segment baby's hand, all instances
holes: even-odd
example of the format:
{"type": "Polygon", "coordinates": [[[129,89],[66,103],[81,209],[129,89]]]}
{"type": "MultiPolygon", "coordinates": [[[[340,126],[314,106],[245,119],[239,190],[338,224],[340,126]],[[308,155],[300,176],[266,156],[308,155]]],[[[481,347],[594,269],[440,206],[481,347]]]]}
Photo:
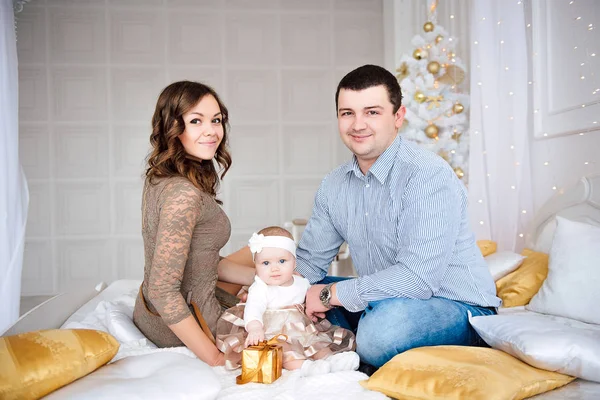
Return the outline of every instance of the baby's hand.
{"type": "Polygon", "coordinates": [[[264,331],[261,329],[253,329],[248,331],[248,335],[245,342],[245,347],[247,347],[251,345],[257,345],[257,344],[265,339],[264,331]]]}

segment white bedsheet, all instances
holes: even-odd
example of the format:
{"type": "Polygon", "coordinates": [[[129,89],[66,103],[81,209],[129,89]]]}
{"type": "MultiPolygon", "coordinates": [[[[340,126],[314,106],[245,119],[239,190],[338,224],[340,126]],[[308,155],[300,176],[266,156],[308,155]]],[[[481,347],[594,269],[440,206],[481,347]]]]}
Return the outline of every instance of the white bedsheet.
{"type": "MultiPolygon", "coordinates": [[[[135,298],[139,289],[140,281],[130,280],[121,280],[115,282],[83,306],[64,323],[62,328],[82,328],[102,330],[113,334],[121,344],[119,352],[107,367],[103,367],[73,384],[56,392],[52,399],[72,398],[73,394],[93,390],[99,395],[93,398],[101,398],[108,389],[97,385],[104,385],[113,377],[121,375],[121,384],[127,384],[127,393],[135,393],[137,384],[141,393],[148,393],[147,386],[154,375],[164,383],[160,385],[152,385],[151,398],[173,398],[173,392],[165,381],[164,372],[154,363],[136,362],[128,359],[132,357],[141,359],[145,356],[163,353],[175,353],[197,360],[191,351],[184,347],[159,349],[145,339],[135,339],[139,331],[131,320],[135,298]],[[123,313],[127,313],[127,318],[123,318],[123,313]],[[143,370],[147,364],[148,371],[143,370]],[[135,368],[130,367],[135,363],[135,368]]],[[[271,385],[251,383],[244,385],[236,385],[235,380],[240,371],[227,371],[222,367],[215,367],[200,380],[213,381],[216,386],[221,388],[216,398],[253,400],[266,399],[286,400],[299,399],[326,399],[373,400],[388,399],[384,394],[367,390],[360,386],[359,381],[367,379],[367,375],[357,371],[346,371],[331,373],[320,376],[301,377],[299,371],[283,371],[283,376],[271,385]]],[[[178,393],[177,398],[215,398],[199,396],[197,385],[191,384],[189,396],[181,394],[186,379],[181,379],[172,383],[177,386],[178,393]]],[[[118,393],[117,389],[109,389],[114,393],[118,393]]],[[[123,394],[122,398],[129,398],[123,394]]]]}

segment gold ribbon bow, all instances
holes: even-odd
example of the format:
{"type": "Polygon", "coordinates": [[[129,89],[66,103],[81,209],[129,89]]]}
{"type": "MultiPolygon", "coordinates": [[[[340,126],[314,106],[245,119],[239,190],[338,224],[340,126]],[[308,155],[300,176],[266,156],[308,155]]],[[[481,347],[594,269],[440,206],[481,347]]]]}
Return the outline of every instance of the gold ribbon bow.
{"type": "Polygon", "coordinates": [[[438,95],[439,96],[427,96],[426,101],[430,103],[427,108],[429,110],[431,110],[434,106],[436,107],[440,107],[440,103],[443,99],[443,97],[438,95]]]}
{"type": "MultiPolygon", "coordinates": [[[[250,346],[245,350],[255,350],[261,354],[254,366],[250,366],[243,363],[241,375],[237,376],[236,381],[237,384],[245,384],[254,381],[257,376],[259,382],[263,382],[263,366],[267,361],[267,357],[274,352],[275,356],[273,360],[271,360],[271,382],[277,379],[281,374],[283,359],[283,351],[278,339],[282,336],[286,342],[288,340],[288,336],[283,334],[279,334],[266,341],[261,341],[258,345],[250,346]]],[[[244,358],[243,361],[250,361],[250,359],[244,358]]]]}

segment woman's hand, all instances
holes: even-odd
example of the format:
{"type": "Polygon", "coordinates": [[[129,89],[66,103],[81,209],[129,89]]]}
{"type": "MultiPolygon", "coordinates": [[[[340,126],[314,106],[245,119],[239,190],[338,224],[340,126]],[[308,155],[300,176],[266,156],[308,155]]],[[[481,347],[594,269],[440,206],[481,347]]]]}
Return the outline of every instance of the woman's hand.
{"type": "Polygon", "coordinates": [[[225,354],[219,351],[217,355],[214,359],[209,365],[212,366],[224,366],[225,364],[225,354]]]}
{"type": "Polygon", "coordinates": [[[243,286],[238,293],[237,296],[241,301],[241,302],[245,303],[247,301],[248,295],[248,291],[246,286],[243,286]]]}

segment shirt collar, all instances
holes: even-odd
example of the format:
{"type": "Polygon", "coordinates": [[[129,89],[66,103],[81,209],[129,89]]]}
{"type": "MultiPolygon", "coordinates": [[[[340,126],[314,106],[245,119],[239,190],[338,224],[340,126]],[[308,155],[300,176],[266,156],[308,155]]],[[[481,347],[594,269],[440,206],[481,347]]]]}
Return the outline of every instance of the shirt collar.
{"type": "MultiPolygon", "coordinates": [[[[392,167],[402,141],[400,134],[398,134],[392,143],[377,159],[373,165],[372,165],[367,174],[371,173],[380,183],[384,183],[392,167]]],[[[352,171],[359,178],[363,180],[364,176],[359,166],[356,156],[353,156],[352,160],[347,163],[346,172],[352,171]]]]}

